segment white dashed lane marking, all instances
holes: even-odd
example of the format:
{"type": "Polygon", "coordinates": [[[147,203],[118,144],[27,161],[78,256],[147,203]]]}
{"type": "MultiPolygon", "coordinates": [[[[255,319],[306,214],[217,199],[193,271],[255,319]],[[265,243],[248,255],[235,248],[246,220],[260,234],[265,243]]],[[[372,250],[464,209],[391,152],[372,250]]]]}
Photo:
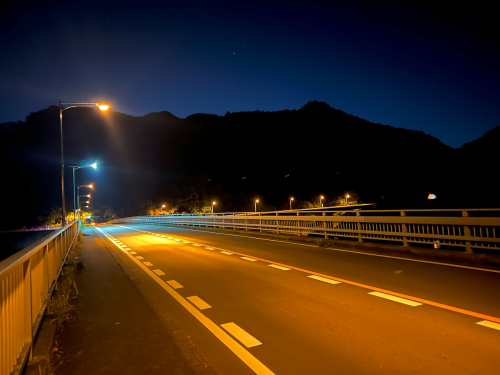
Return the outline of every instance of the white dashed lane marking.
{"type": "Polygon", "coordinates": [[[370,292],[368,294],[383,298],[404,304],[415,307],[416,306],[422,305],[422,303],[417,302],[407,299],[402,298],[379,292],[370,292]]]}
{"type": "Polygon", "coordinates": [[[171,280],[166,282],[173,288],[176,289],[183,288],[183,286],[181,284],[174,280],[171,280]]]}
{"type": "Polygon", "coordinates": [[[205,247],[205,249],[210,250],[216,250],[210,247],[205,247]]]}
{"type": "Polygon", "coordinates": [[[191,302],[197,307],[201,310],[211,308],[211,306],[197,296],[193,296],[191,297],[187,297],[187,299],[191,302]]]}
{"type": "Polygon", "coordinates": [[[127,247],[124,249],[127,250],[127,251],[132,249],[129,248],[127,247]]]}
{"type": "Polygon", "coordinates": [[[332,284],[337,284],[341,283],[341,282],[326,278],[314,275],[309,275],[311,276],[306,276],[308,277],[317,280],[332,284]]]}
{"type": "Polygon", "coordinates": [[[130,254],[138,254],[134,251],[130,251],[130,254]]]}
{"type": "Polygon", "coordinates": [[[141,259],[145,259],[141,256],[136,256],[136,259],[143,260],[141,259]]]}
{"type": "Polygon", "coordinates": [[[221,251],[221,253],[228,255],[232,255],[233,253],[228,252],[224,251],[221,251]]]}
{"type": "Polygon", "coordinates": [[[288,268],[272,264],[270,264],[267,266],[274,268],[286,271],[290,270],[290,268],[288,268]]]}
{"type": "Polygon", "coordinates": [[[476,323],[476,324],[490,328],[498,330],[500,330],[500,324],[493,322],[485,320],[481,321],[476,323]]]}
{"type": "Polygon", "coordinates": [[[149,266],[147,267],[154,265],[152,263],[148,262],[143,262],[144,265],[149,266]]]}
{"type": "Polygon", "coordinates": [[[165,275],[165,273],[159,269],[155,269],[157,270],[153,270],[154,273],[160,276],[161,275],[165,275]]]}
{"type": "Polygon", "coordinates": [[[222,327],[243,344],[248,348],[260,345],[262,345],[262,343],[252,336],[245,331],[237,325],[236,324],[231,322],[232,323],[222,324],[221,327],[222,327]]]}
{"type": "Polygon", "coordinates": [[[249,261],[257,262],[258,260],[252,258],[246,257],[239,257],[242,259],[249,261]]]}

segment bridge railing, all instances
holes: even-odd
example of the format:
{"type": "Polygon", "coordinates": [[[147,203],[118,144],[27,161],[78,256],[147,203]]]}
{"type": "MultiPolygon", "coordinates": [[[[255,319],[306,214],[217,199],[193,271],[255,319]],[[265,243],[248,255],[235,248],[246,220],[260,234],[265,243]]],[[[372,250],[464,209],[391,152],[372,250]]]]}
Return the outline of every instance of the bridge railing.
{"type": "Polygon", "coordinates": [[[312,235],[328,238],[348,239],[357,241],[398,243],[403,246],[436,245],[435,247],[461,247],[470,252],[488,249],[500,253],[500,209],[453,209],[451,210],[367,210],[309,211],[285,211],[258,213],[185,214],[130,217],[113,221],[112,223],[195,226],[234,229],[265,232],[288,233],[299,235],[312,235]]]}
{"type": "Polygon", "coordinates": [[[33,344],[44,316],[46,307],[45,298],[51,296],[65,260],[77,233],[78,227],[78,222],[73,222],[60,229],[0,262],[0,375],[18,374],[32,353],[33,344]]]}

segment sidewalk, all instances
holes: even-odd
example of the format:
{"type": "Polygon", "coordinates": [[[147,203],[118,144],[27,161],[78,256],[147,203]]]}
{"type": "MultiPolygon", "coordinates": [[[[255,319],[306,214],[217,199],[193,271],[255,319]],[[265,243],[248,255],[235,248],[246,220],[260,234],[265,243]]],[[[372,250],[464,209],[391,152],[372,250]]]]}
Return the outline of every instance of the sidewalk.
{"type": "Polygon", "coordinates": [[[104,240],[98,236],[90,226],[82,230],[85,236],[82,244],[80,257],[86,268],[77,272],[76,281],[79,292],[78,318],[65,326],[56,339],[57,345],[63,352],[55,374],[99,375],[104,374],[187,374],[192,375],[196,373],[190,366],[187,360],[174,342],[171,335],[134,284],[117,262],[106,246],[104,240]]]}

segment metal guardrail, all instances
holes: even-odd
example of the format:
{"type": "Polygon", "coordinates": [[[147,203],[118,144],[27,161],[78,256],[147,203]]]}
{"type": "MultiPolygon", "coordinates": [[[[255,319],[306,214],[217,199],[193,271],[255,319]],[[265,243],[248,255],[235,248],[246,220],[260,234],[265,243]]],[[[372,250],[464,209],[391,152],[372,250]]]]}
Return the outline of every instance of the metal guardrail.
{"type": "Polygon", "coordinates": [[[51,296],[70,248],[76,236],[78,228],[78,222],[73,222],[0,262],[0,375],[18,374],[24,367],[25,363],[32,354],[32,348],[45,313],[46,305],[43,298],[51,296]]]}
{"type": "Polygon", "coordinates": [[[326,238],[333,238],[372,242],[399,243],[403,246],[419,245],[423,244],[447,247],[463,247],[467,253],[472,253],[474,249],[488,249],[500,253],[500,209],[451,209],[449,210],[348,210],[311,212],[303,211],[285,211],[256,213],[184,214],[130,217],[116,220],[110,223],[128,223],[162,225],[177,225],[211,227],[281,233],[289,233],[299,235],[314,235],[326,238]]]}

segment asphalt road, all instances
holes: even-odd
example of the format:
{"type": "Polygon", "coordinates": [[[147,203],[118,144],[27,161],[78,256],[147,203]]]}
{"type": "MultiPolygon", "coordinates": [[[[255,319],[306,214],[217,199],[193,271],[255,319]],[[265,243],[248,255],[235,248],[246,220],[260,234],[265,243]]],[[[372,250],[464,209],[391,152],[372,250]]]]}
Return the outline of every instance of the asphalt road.
{"type": "Polygon", "coordinates": [[[333,250],[312,246],[186,229],[156,226],[125,225],[100,227],[101,235],[107,235],[111,246],[125,261],[126,266],[144,282],[146,292],[158,309],[166,311],[180,329],[191,337],[198,349],[220,374],[395,374],[500,374],[500,273],[496,272],[333,250]]]}

